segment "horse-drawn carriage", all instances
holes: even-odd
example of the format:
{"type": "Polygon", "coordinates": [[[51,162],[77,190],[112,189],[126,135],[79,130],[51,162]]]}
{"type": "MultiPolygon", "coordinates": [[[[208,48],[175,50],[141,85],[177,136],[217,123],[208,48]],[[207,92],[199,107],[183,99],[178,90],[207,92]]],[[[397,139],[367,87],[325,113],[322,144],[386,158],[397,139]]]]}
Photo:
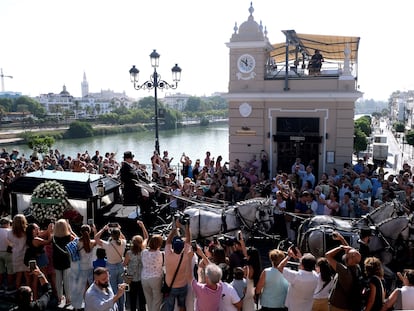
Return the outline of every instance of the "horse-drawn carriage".
{"type": "MultiPolygon", "coordinates": [[[[412,215],[408,216],[404,214],[402,204],[397,200],[394,201],[385,203],[377,209],[359,219],[342,219],[338,217],[324,216],[316,216],[303,220],[299,228],[296,242],[302,253],[309,252],[318,257],[324,256],[327,251],[339,245],[339,241],[333,237],[333,232],[339,232],[345,239],[350,246],[358,249],[361,229],[368,228],[372,231],[368,246],[371,255],[379,258],[383,264],[388,288],[394,288],[396,279],[395,272],[401,271],[405,268],[412,268],[414,263],[413,259],[413,240],[410,233],[414,227],[412,215]]],[[[284,249],[291,244],[283,240],[278,246],[284,249]]]]}

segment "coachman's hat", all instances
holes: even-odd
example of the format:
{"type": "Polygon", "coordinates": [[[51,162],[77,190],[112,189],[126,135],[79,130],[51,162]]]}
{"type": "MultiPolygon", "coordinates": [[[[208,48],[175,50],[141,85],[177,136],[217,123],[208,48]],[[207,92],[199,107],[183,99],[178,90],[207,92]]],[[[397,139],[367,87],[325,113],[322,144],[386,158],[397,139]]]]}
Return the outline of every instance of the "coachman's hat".
{"type": "Polygon", "coordinates": [[[124,159],[130,158],[131,160],[134,156],[131,151],[127,151],[125,152],[124,153],[124,159]]]}

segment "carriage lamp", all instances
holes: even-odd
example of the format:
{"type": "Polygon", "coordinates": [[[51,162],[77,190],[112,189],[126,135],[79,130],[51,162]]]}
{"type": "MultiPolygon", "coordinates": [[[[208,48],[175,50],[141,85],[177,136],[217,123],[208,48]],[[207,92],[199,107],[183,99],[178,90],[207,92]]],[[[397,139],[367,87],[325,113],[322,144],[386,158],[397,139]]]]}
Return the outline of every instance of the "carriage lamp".
{"type": "Polygon", "coordinates": [[[159,116],[158,106],[157,89],[176,89],[181,78],[181,69],[177,64],[171,69],[173,78],[173,85],[161,79],[161,75],[158,74],[157,69],[159,62],[160,54],[154,49],[150,56],[151,61],[151,65],[154,69],[154,73],[150,76],[150,80],[146,81],[141,84],[138,83],[139,79],[139,70],[134,66],[129,70],[131,82],[132,82],[136,90],[145,89],[149,90],[154,89],[155,113],[155,149],[159,155],[160,154],[159,139],[159,126],[158,122],[159,116]]]}
{"type": "Polygon", "coordinates": [[[104,183],[102,179],[101,178],[98,182],[97,187],[97,194],[99,198],[102,198],[104,195],[105,191],[105,187],[104,183]]]}

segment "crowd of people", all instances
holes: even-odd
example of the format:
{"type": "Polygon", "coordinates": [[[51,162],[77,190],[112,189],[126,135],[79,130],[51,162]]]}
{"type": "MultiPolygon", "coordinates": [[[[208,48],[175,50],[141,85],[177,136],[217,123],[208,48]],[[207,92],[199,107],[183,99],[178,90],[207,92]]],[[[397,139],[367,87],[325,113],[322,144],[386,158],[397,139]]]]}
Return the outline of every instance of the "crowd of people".
{"type": "MultiPolygon", "coordinates": [[[[376,257],[361,255],[361,249],[352,249],[338,233],[337,238],[342,245],[327,251],[325,257],[317,258],[310,254],[301,254],[298,249],[292,248],[286,253],[276,249],[269,252],[271,267],[262,268],[259,251],[253,247],[247,248],[242,236],[227,244],[214,239],[206,248],[191,244],[188,223],[183,225],[178,221],[165,242],[160,235],[148,235],[145,222],[138,221],[137,231],[141,234],[133,237],[129,247],[120,227],[106,225],[98,231],[93,225],[83,225],[78,233],[74,233],[65,219],[52,220],[47,224],[28,223],[24,215],[18,214],[11,220],[3,217],[0,222],[0,254],[1,290],[9,294],[29,292],[29,299],[21,299],[18,303],[34,304],[55,297],[57,304],[72,305],[75,309],[96,310],[112,310],[116,304],[118,310],[124,310],[126,295],[131,310],[158,310],[164,302],[168,310],[250,310],[260,303],[263,311],[276,310],[329,310],[357,310],[349,302],[357,295],[354,291],[360,265],[361,273],[370,284],[370,297],[359,305],[366,304],[366,310],[382,310],[395,304],[402,304],[403,309],[414,308],[408,294],[413,292],[414,271],[410,270],[398,275],[404,287],[389,294],[384,290],[383,267],[376,257]],[[65,249],[65,244],[78,238],[80,261],[71,261],[65,249]],[[24,259],[28,247],[36,254],[36,267],[31,271],[24,259]],[[172,288],[165,299],[161,291],[164,275],[166,283],[172,288]],[[299,268],[293,269],[288,264],[292,261],[297,262],[299,268]]],[[[283,238],[295,241],[296,235],[292,214],[339,216],[349,218],[359,218],[386,202],[398,197],[404,204],[403,214],[411,215],[414,209],[412,202],[414,185],[412,168],[406,163],[396,175],[387,172],[385,167],[368,164],[361,159],[354,165],[345,162],[340,173],[334,168],[318,177],[313,174],[314,162],[304,163],[298,157],[289,170],[270,177],[268,157],[264,151],[242,164],[237,158],[231,163],[222,163],[222,156],[215,158],[207,151],[204,159],[196,159],[194,163],[184,152],[181,158],[182,169],[178,172],[172,168],[167,150],[161,156],[155,152],[151,158],[151,176],[147,174],[146,166],[135,160],[131,151],[125,151],[122,163],[117,162],[115,153],[102,154],[98,151],[91,157],[86,151],[73,158],[52,150],[41,159],[34,157],[26,159],[15,150],[9,154],[4,148],[0,158],[0,169],[3,182],[2,193],[3,216],[7,216],[7,186],[13,179],[26,172],[48,169],[109,174],[120,179],[123,184],[124,200],[136,203],[135,190],[136,184],[127,182],[137,179],[155,181],[170,193],[170,209],[177,210],[184,208],[181,198],[198,199],[213,202],[235,202],[263,195],[261,184],[265,184],[274,203],[274,225],[272,230],[283,238]]],[[[148,197],[143,189],[140,197],[148,197]]]]}
{"type": "Polygon", "coordinates": [[[144,223],[138,220],[135,234],[129,246],[119,224],[107,224],[98,231],[94,225],[83,225],[79,236],[73,232],[67,220],[60,219],[41,228],[36,224],[28,224],[23,214],[14,215],[11,223],[2,217],[0,234],[12,249],[8,257],[1,253],[1,259],[7,263],[7,279],[2,279],[2,283],[8,286],[7,290],[16,296],[16,310],[45,310],[54,298],[63,307],[71,306],[75,310],[96,311],[126,310],[153,311],[166,310],[251,311],[260,306],[262,311],[289,310],[374,310],[385,311],[394,306],[402,310],[413,310],[414,270],[408,269],[398,275],[402,285],[389,293],[385,286],[383,265],[377,257],[368,256],[361,265],[362,256],[360,251],[351,247],[340,233],[335,232],[332,237],[338,241],[339,246],[329,249],[323,257],[317,258],[309,253],[302,254],[294,245],[286,251],[278,249],[271,249],[268,255],[270,267],[263,267],[259,250],[253,246],[247,247],[241,230],[232,240],[213,239],[206,245],[200,245],[191,240],[190,222],[176,218],[165,244],[161,235],[148,233],[144,223]],[[77,242],[80,257],[76,261],[70,259],[64,245],[73,240],[77,242]],[[36,250],[34,268],[25,262],[25,254],[29,248],[36,250]],[[364,279],[369,290],[367,295],[363,295],[360,278],[364,279]],[[163,282],[169,287],[169,291],[163,291],[163,282]]]}

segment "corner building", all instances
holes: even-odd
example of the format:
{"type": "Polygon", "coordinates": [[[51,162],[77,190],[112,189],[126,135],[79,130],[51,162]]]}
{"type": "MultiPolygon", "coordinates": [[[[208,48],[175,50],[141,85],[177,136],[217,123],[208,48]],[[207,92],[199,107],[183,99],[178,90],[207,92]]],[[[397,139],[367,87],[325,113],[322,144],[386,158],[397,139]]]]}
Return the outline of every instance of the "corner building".
{"type": "Polygon", "coordinates": [[[229,102],[229,149],[230,161],[238,160],[247,161],[264,150],[269,154],[270,177],[281,171],[290,173],[291,167],[298,156],[305,165],[314,160],[314,173],[317,179],[324,173],[335,167],[340,173],[344,162],[352,162],[354,127],[354,108],[356,100],[362,96],[357,85],[357,68],[359,37],[330,36],[306,34],[299,34],[294,30],[282,30],[287,41],[271,45],[267,36],[267,29],[255,21],[253,16],[254,8],[250,6],[248,19],[238,27],[236,23],[230,41],[226,44],[229,49],[229,86],[228,93],[223,95],[229,102]],[[317,73],[308,68],[311,57],[317,48],[324,57],[321,70],[317,73]]]}

